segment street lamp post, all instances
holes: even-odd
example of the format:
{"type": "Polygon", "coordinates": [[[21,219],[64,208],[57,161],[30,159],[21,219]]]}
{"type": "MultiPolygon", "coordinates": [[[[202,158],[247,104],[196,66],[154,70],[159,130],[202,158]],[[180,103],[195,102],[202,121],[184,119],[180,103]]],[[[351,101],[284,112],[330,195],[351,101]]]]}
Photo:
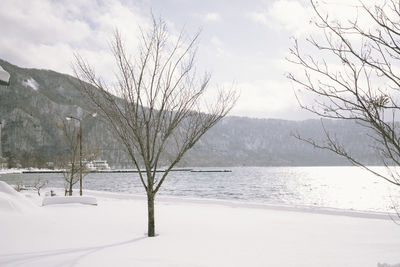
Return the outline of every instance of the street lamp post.
{"type": "Polygon", "coordinates": [[[78,135],[79,143],[79,157],[80,167],[79,172],[80,192],[80,196],[82,196],[82,128],[81,119],[71,116],[69,116],[65,119],[69,120],[73,119],[78,121],[79,123],[79,131],[78,135]]]}
{"type": "Polygon", "coordinates": [[[78,136],[79,142],[79,155],[80,169],[79,174],[80,192],[80,196],[82,196],[82,172],[83,168],[82,159],[82,137],[83,139],[82,132],[82,120],[88,117],[89,116],[96,117],[97,115],[97,113],[93,113],[88,115],[82,119],[81,119],[71,116],[66,117],[67,120],[69,120],[73,119],[78,121],[79,123],[79,132],[78,136]]]}
{"type": "Polygon", "coordinates": [[[79,154],[80,166],[80,178],[79,176],[80,184],[80,196],[82,196],[82,125],[80,120],[79,125],[79,146],[80,146],[79,150],[80,156],[79,154]]]}

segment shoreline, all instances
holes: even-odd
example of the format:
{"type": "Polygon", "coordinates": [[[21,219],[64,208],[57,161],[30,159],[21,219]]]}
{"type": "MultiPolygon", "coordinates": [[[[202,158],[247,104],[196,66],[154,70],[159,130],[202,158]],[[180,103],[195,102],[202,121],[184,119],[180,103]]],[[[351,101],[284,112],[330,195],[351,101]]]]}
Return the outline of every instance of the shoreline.
{"type": "MultiPolygon", "coordinates": [[[[183,203],[205,205],[216,205],[234,208],[270,210],[316,214],[322,214],[336,216],[344,216],[358,218],[392,220],[397,218],[397,214],[394,212],[390,213],[390,212],[367,210],[361,210],[338,208],[323,206],[304,205],[296,204],[285,204],[240,200],[227,199],[207,198],[184,196],[164,195],[156,194],[156,205],[158,201],[163,202],[183,203]]],[[[143,201],[147,200],[146,195],[142,194],[118,192],[85,189],[83,189],[83,196],[92,196],[107,199],[106,198],[124,200],[139,200],[143,201]]],[[[64,188],[54,187],[48,187],[41,192],[44,197],[45,192],[49,193],[51,190],[59,194],[57,196],[64,196],[63,192],[64,188]]],[[[32,191],[32,188],[28,188],[21,191],[23,193],[32,191]]],[[[75,195],[77,192],[75,189],[75,195]]]]}
{"type": "MultiPolygon", "coordinates": [[[[220,205],[233,208],[263,209],[270,210],[294,212],[331,215],[352,217],[359,218],[392,220],[390,216],[396,217],[397,213],[392,213],[372,211],[355,210],[313,206],[307,205],[301,205],[279,204],[258,202],[248,201],[250,202],[224,199],[199,198],[179,196],[157,195],[155,201],[179,203],[200,204],[220,205]]],[[[105,198],[103,197],[118,199],[146,200],[146,195],[115,192],[94,190],[84,190],[88,195],[98,197],[105,198]]]]}
{"type": "MultiPolygon", "coordinates": [[[[189,199],[215,201],[219,202],[224,201],[240,204],[226,204],[229,205],[245,205],[253,207],[262,206],[267,206],[289,210],[302,210],[306,212],[319,212],[351,215],[357,213],[356,216],[382,218],[395,213],[391,200],[400,203],[400,195],[397,188],[393,188],[371,175],[367,176],[358,168],[353,166],[349,169],[332,172],[328,169],[313,168],[312,170],[281,170],[253,169],[250,176],[245,168],[235,168],[233,174],[218,174],[174,173],[159,192],[158,197],[182,198],[189,199]],[[257,185],[257,179],[263,179],[261,185],[257,185]],[[244,179],[246,184],[242,185],[244,179]]],[[[145,192],[136,179],[135,174],[110,174],[94,173],[85,177],[85,187],[92,190],[143,195],[145,192]]],[[[24,184],[28,188],[34,183],[35,179],[48,180],[48,187],[63,188],[62,176],[57,174],[25,174],[0,174],[0,179],[11,184],[24,184]]]]}

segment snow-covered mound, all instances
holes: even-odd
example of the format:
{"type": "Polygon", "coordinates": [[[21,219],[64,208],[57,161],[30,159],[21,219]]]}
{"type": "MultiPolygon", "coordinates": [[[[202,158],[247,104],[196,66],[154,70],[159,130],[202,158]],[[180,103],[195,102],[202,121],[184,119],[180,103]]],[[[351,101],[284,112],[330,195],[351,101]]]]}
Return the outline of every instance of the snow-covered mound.
{"type": "Polygon", "coordinates": [[[0,212],[18,212],[22,213],[26,211],[32,210],[36,206],[21,194],[17,192],[9,185],[3,181],[0,181],[0,212]]]}
{"type": "Polygon", "coordinates": [[[43,206],[47,205],[60,204],[66,204],[75,203],[91,205],[97,205],[97,200],[95,197],[83,196],[55,196],[53,197],[47,197],[43,199],[43,203],[42,204],[43,206]]]}

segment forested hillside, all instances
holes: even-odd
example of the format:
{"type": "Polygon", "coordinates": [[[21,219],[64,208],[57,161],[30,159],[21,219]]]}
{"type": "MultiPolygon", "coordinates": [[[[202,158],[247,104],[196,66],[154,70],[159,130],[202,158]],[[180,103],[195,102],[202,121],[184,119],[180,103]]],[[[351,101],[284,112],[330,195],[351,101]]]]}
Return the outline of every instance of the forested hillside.
{"type": "MultiPolygon", "coordinates": [[[[67,153],[67,147],[62,136],[62,132],[54,125],[58,122],[68,116],[84,117],[90,113],[88,106],[89,102],[76,88],[76,79],[67,75],[48,70],[24,69],[0,60],[0,65],[11,74],[11,83],[8,87],[0,86],[0,119],[2,123],[2,142],[3,156],[7,157],[11,165],[18,163],[26,167],[32,166],[43,167],[50,161],[55,161],[60,155],[67,153]]],[[[316,149],[292,136],[297,132],[306,137],[311,137],[317,140],[324,140],[324,134],[319,120],[296,121],[289,121],[273,119],[258,119],[230,116],[223,120],[206,134],[190,152],[185,156],[180,165],[185,166],[272,166],[323,165],[342,165],[348,162],[329,152],[316,149]]],[[[118,144],[118,140],[108,131],[108,127],[97,119],[88,116],[82,123],[84,141],[97,146],[101,151],[99,158],[108,160],[111,166],[120,168],[131,167],[129,159],[118,144]]],[[[368,139],[368,132],[354,122],[324,121],[325,128],[334,134],[359,158],[371,164],[380,164],[368,139]]]]}

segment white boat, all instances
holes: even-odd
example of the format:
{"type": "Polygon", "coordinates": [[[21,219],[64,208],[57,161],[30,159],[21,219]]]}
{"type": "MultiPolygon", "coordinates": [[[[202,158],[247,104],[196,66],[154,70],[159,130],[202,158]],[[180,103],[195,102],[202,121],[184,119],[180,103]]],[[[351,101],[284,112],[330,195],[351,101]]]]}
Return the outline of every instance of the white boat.
{"type": "Polygon", "coordinates": [[[89,162],[88,162],[85,167],[91,171],[105,170],[109,170],[111,169],[108,164],[106,160],[96,160],[89,162]]]}

